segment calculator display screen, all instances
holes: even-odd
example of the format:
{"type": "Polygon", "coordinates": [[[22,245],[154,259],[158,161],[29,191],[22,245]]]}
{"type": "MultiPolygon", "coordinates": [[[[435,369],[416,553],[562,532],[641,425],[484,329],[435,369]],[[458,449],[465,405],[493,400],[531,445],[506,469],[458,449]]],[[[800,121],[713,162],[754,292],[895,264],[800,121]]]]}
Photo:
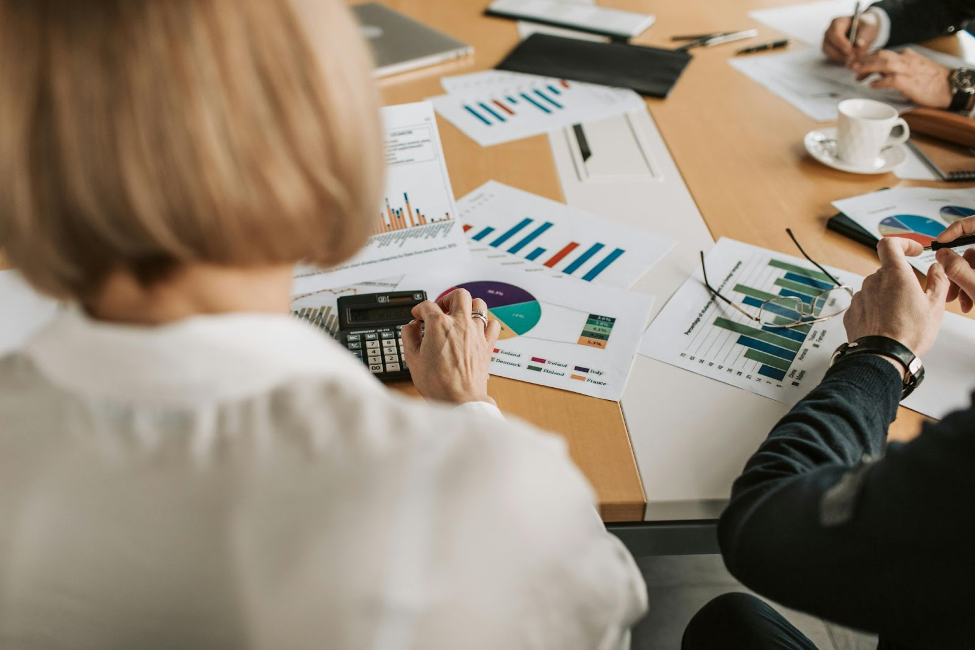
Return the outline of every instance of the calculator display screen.
{"type": "Polygon", "coordinates": [[[414,304],[399,306],[381,306],[362,309],[353,309],[349,310],[349,323],[361,323],[395,321],[401,321],[406,322],[412,319],[411,310],[414,304]]]}

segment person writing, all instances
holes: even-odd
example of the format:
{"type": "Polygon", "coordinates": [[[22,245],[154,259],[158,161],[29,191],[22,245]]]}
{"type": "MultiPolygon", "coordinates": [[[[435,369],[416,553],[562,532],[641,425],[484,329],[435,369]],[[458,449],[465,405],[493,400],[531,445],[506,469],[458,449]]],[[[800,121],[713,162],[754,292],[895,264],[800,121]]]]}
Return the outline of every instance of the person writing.
{"type": "MultiPolygon", "coordinates": [[[[844,318],[849,344],[840,349],[822,382],[778,423],[734,483],[730,502],[719,522],[719,540],[723,558],[731,573],[750,589],[781,604],[848,626],[880,635],[880,648],[919,649],[973,649],[973,581],[968,569],[974,555],[973,506],[974,405],[946,416],[941,422],[925,425],[919,436],[908,444],[886,444],[887,431],[906,387],[919,372],[913,359],[923,359],[937,337],[946,299],[958,297],[964,310],[974,305],[974,250],[961,257],[946,249],[939,252],[940,262],[932,265],[923,291],[905,257],[922,253],[921,244],[904,238],[885,238],[878,243],[881,270],[866,278],[844,318]]],[[[731,648],[812,649],[815,645],[773,608],[750,594],[732,593],[715,598],[696,614],[685,631],[684,650],[731,648]]],[[[938,238],[943,243],[974,231],[974,218],[958,221],[938,238]]]]}
{"type": "Polygon", "coordinates": [[[912,101],[922,106],[965,112],[974,109],[974,72],[972,67],[952,69],[939,64],[911,49],[896,51],[885,49],[933,38],[962,29],[974,32],[974,4],[963,0],[882,0],[860,15],[853,46],[850,37],[852,16],[834,18],[825,33],[821,48],[829,59],[846,65],[855,72],[859,82],[875,74],[880,77],[869,84],[875,88],[888,88],[900,91],[912,101]]]}
{"type": "Polygon", "coordinates": [[[356,358],[312,326],[289,317],[292,268],[299,261],[332,266],[352,256],[368,239],[381,197],[384,156],[378,99],[365,46],[343,1],[315,1],[316,20],[305,26],[286,0],[0,0],[0,60],[0,115],[0,237],[6,257],[34,287],[70,305],[20,351],[0,359],[0,646],[57,649],[165,648],[604,649],[626,648],[629,627],[646,609],[646,591],[633,559],[598,519],[592,490],[557,437],[502,417],[487,390],[488,363],[500,327],[485,318],[486,305],[462,290],[415,308],[417,322],[404,328],[405,353],[424,403],[385,390],[356,358]]]}

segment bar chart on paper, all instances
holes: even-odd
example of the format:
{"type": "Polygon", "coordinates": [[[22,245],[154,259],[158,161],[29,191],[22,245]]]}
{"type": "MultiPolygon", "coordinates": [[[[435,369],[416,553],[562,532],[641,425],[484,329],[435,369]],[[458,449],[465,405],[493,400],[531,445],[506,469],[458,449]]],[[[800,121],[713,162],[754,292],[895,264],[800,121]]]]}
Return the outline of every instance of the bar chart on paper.
{"type": "Polygon", "coordinates": [[[674,246],[674,241],[647,232],[635,229],[493,181],[490,181],[458,201],[459,217],[471,244],[490,247],[509,255],[519,257],[547,269],[585,281],[626,288],[632,285],[674,246]]]}
{"type": "Polygon", "coordinates": [[[456,208],[440,141],[433,109],[428,102],[384,107],[387,178],[385,197],[376,214],[372,237],[356,257],[339,267],[327,270],[307,266],[296,269],[293,293],[301,294],[327,287],[334,287],[400,275],[419,265],[467,259],[468,253],[461,227],[456,226],[456,208]]]}
{"type": "MultiPolygon", "coordinates": [[[[640,352],[650,357],[786,403],[795,402],[821,380],[832,351],[846,339],[841,317],[788,329],[782,326],[795,320],[796,311],[768,304],[764,309],[777,315],[769,326],[757,323],[712,296],[704,286],[700,272],[690,277],[664,307],[643,337],[640,352]]],[[[794,297],[810,305],[818,295],[837,286],[832,280],[805,261],[726,239],[721,239],[706,258],[710,281],[719,292],[751,313],[759,315],[759,308],[765,301],[780,297],[794,297]]],[[[841,282],[857,288],[862,278],[845,272],[831,270],[841,282]]],[[[823,309],[834,307],[829,301],[823,309]]]]}
{"type": "Polygon", "coordinates": [[[632,91],[533,75],[498,71],[487,71],[442,79],[442,85],[449,94],[431,99],[437,112],[484,147],[562,128],[573,124],[601,119],[645,107],[642,98],[632,91]]]}

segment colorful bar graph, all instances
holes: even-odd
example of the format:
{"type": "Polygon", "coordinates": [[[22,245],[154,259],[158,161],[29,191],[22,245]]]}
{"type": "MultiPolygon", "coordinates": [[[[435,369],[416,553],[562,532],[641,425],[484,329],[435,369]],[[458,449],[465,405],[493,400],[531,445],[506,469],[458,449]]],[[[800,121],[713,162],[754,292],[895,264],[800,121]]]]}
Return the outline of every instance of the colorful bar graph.
{"type": "Polygon", "coordinates": [[[552,257],[544,263],[544,266],[551,268],[555,266],[580,245],[575,242],[571,242],[552,257]]]}
{"type": "Polygon", "coordinates": [[[389,197],[384,199],[384,207],[380,212],[378,221],[374,228],[374,235],[403,230],[409,228],[452,220],[450,214],[445,212],[444,219],[438,219],[430,220],[423,214],[419,208],[412,207],[410,201],[408,193],[404,191],[403,196],[405,208],[399,208],[391,206],[389,197]]]}
{"type": "Polygon", "coordinates": [[[565,273],[570,275],[577,270],[600,250],[605,246],[601,243],[595,243],[562,271],[565,273]]]}
{"type": "Polygon", "coordinates": [[[533,99],[525,93],[520,93],[521,97],[528,101],[539,109],[548,114],[553,112],[548,108],[533,99]]]}
{"type": "Polygon", "coordinates": [[[584,275],[582,279],[589,282],[593,280],[625,252],[623,249],[617,248],[600,262],[592,268],[589,272],[584,275]]]}
{"type": "Polygon", "coordinates": [[[485,227],[472,238],[477,241],[482,240],[490,234],[496,230],[492,227],[485,227]]]}
{"type": "Polygon", "coordinates": [[[527,256],[527,260],[534,261],[544,253],[545,253],[545,248],[538,247],[533,251],[527,256]]]}
{"type": "Polygon", "coordinates": [[[532,220],[528,218],[524,218],[518,223],[489,244],[494,247],[499,247],[521,230],[530,224],[532,220]]]}
{"type": "Polygon", "coordinates": [[[563,106],[538,89],[533,92],[545,101],[553,105],[558,109],[563,109],[563,106]]]}
{"type": "Polygon", "coordinates": [[[756,373],[778,381],[782,381],[801,348],[806,335],[800,336],[791,330],[777,329],[765,327],[760,329],[724,318],[716,318],[713,325],[740,335],[735,343],[748,348],[743,356],[748,359],[762,364],[756,373]]]}
{"type": "Polygon", "coordinates": [[[519,241],[508,250],[509,253],[515,254],[542,234],[552,226],[552,222],[545,222],[540,226],[538,227],[525,237],[519,241]]]}
{"type": "Polygon", "coordinates": [[[492,103],[494,104],[503,111],[509,115],[515,115],[515,112],[504,104],[497,100],[492,99],[492,103]]]}
{"type": "Polygon", "coordinates": [[[463,105],[464,109],[483,123],[488,126],[492,126],[492,123],[471,107],[467,105],[463,105]]]}
{"type": "Polygon", "coordinates": [[[479,102],[479,107],[480,107],[499,121],[504,123],[506,120],[503,116],[499,114],[483,102],[479,102]]]}

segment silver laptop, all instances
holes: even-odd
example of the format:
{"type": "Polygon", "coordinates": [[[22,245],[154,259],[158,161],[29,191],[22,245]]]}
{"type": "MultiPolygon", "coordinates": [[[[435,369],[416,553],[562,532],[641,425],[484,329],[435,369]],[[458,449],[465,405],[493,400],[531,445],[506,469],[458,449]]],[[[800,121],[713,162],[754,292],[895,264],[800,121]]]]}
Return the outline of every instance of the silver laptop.
{"type": "Polygon", "coordinates": [[[360,24],[364,36],[370,44],[376,64],[375,77],[383,77],[473,54],[474,48],[397,12],[376,3],[358,4],[352,8],[360,24]]]}

